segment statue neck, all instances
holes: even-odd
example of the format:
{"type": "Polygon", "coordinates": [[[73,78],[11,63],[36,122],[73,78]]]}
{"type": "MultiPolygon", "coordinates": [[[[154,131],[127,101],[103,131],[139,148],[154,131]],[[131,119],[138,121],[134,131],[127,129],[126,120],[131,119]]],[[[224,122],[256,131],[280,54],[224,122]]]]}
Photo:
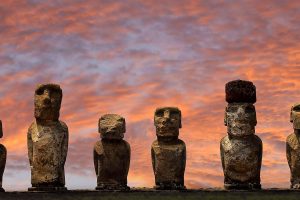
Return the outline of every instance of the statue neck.
{"type": "Polygon", "coordinates": [[[299,136],[300,136],[300,129],[294,129],[294,133],[299,136]]]}
{"type": "Polygon", "coordinates": [[[36,119],[36,123],[39,124],[44,125],[51,124],[54,123],[59,121],[57,120],[48,120],[37,118],[36,119]]]}
{"type": "Polygon", "coordinates": [[[171,143],[178,140],[178,136],[168,137],[157,136],[157,138],[158,142],[163,143],[171,143]]]}

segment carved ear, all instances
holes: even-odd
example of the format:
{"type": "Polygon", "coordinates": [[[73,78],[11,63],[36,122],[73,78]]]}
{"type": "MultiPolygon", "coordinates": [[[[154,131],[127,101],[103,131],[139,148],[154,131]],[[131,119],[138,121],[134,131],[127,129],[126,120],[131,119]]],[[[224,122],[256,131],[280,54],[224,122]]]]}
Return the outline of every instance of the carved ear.
{"type": "Polygon", "coordinates": [[[179,117],[180,115],[179,124],[179,128],[182,128],[182,115],[180,110],[179,112],[179,117]]]}
{"type": "Polygon", "coordinates": [[[224,125],[227,126],[227,107],[225,108],[224,117],[224,125]]]}
{"type": "Polygon", "coordinates": [[[98,133],[100,133],[100,128],[101,130],[100,123],[101,119],[102,121],[102,117],[100,117],[98,121],[98,133]]]}
{"type": "Polygon", "coordinates": [[[125,118],[122,118],[123,122],[123,133],[127,132],[126,131],[126,123],[125,118]]]}
{"type": "Polygon", "coordinates": [[[290,116],[290,122],[293,123],[292,112],[294,108],[294,106],[291,107],[290,116]]]}
{"type": "Polygon", "coordinates": [[[0,138],[4,137],[3,136],[2,123],[1,119],[0,121],[0,138]]]}

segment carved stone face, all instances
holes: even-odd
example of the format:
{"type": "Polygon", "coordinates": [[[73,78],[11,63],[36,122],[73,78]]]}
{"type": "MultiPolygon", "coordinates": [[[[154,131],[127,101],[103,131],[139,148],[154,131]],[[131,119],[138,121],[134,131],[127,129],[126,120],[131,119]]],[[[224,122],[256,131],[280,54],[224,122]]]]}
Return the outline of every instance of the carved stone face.
{"type": "Polygon", "coordinates": [[[293,124],[293,128],[296,129],[300,129],[300,103],[295,104],[293,107],[292,105],[290,116],[290,122],[294,123],[293,124]]]}
{"type": "Polygon", "coordinates": [[[255,133],[255,127],[257,123],[256,114],[255,108],[253,104],[249,103],[229,103],[227,107],[226,106],[225,117],[224,122],[227,127],[228,134],[236,136],[241,136],[250,135],[255,133]]]}
{"type": "Polygon", "coordinates": [[[119,115],[115,114],[105,114],[107,115],[103,115],[99,120],[99,125],[98,123],[99,131],[100,135],[101,133],[101,138],[106,139],[120,139],[124,138],[124,134],[126,131],[126,126],[125,119],[119,115]]]}
{"type": "Polygon", "coordinates": [[[35,113],[35,117],[36,119],[47,120],[58,120],[59,116],[60,106],[61,108],[62,95],[62,91],[59,85],[53,84],[42,84],[38,85],[35,91],[34,99],[35,113]]]}
{"type": "Polygon", "coordinates": [[[154,119],[154,124],[156,127],[156,135],[159,137],[178,137],[179,132],[179,128],[181,128],[181,112],[178,108],[172,107],[163,107],[165,108],[160,108],[156,109],[154,119]]]}

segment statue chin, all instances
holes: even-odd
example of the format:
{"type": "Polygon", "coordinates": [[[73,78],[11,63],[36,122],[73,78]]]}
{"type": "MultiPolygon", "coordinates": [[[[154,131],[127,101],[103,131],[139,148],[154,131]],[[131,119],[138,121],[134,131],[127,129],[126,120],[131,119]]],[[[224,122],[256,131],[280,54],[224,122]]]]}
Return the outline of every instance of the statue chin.
{"type": "Polygon", "coordinates": [[[245,136],[254,135],[255,133],[255,127],[248,126],[236,127],[238,126],[232,127],[229,126],[228,129],[228,134],[234,136],[240,137],[245,136]]]}
{"type": "Polygon", "coordinates": [[[59,116],[59,112],[57,112],[53,110],[46,110],[38,111],[40,110],[36,111],[35,112],[35,118],[41,120],[51,120],[55,121],[58,120],[59,116]]]}

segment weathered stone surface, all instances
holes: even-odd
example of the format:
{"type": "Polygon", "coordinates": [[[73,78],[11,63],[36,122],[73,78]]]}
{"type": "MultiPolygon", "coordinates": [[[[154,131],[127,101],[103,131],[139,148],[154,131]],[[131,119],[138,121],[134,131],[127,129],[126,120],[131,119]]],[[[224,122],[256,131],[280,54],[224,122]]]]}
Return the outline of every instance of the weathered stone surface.
{"type": "Polygon", "coordinates": [[[250,81],[238,80],[228,82],[225,86],[226,98],[227,103],[232,103],[243,102],[246,103],[255,103],[256,101],[256,89],[255,85],[251,82],[250,81]]]}
{"type": "MultiPolygon", "coordinates": [[[[4,192],[4,190],[2,186],[3,175],[6,163],[7,153],[7,151],[4,145],[0,144],[0,192],[4,192]]],[[[0,119],[0,138],[2,138],[3,137],[2,122],[0,119]]]]}
{"type": "Polygon", "coordinates": [[[286,154],[291,174],[290,180],[292,189],[300,189],[300,103],[298,103],[291,107],[290,120],[293,123],[294,133],[290,134],[287,138],[286,143],[286,154]]]}
{"type": "Polygon", "coordinates": [[[130,156],[131,152],[129,143],[123,140],[124,134],[126,130],[125,119],[119,115],[113,114],[108,114],[101,117],[99,121],[99,130],[102,140],[95,143],[94,150],[94,162],[95,170],[97,177],[97,190],[128,190],[129,188],[127,185],[127,177],[129,169],[130,161],[130,156]]]}
{"type": "Polygon", "coordinates": [[[28,130],[27,138],[28,148],[28,154],[31,170],[31,178],[32,188],[29,188],[29,191],[56,191],[65,190],[65,180],[64,165],[66,160],[68,148],[68,126],[63,122],[58,120],[62,97],[62,91],[59,85],[53,84],[43,84],[38,86],[35,92],[35,116],[36,120],[32,123],[28,130]]]}
{"type": "Polygon", "coordinates": [[[249,103],[229,103],[226,108],[225,113],[224,123],[227,128],[227,133],[231,135],[238,136],[243,137],[241,136],[251,135],[255,134],[255,127],[257,123],[256,114],[255,108],[253,104],[249,103]]]}
{"type": "Polygon", "coordinates": [[[262,156],[262,142],[258,136],[254,135],[249,135],[249,136],[238,138],[230,138],[230,136],[225,136],[221,141],[221,153],[222,165],[224,172],[224,187],[227,189],[260,189],[260,172],[262,156]]]}
{"type": "Polygon", "coordinates": [[[154,125],[156,126],[156,130],[157,140],[152,143],[151,149],[152,163],[155,179],[156,189],[165,189],[178,190],[185,189],[184,182],[184,176],[186,161],[186,148],[185,144],[182,140],[178,139],[179,132],[179,128],[181,128],[181,112],[178,108],[172,107],[164,107],[156,109],[154,119],[154,125]]]}
{"type": "Polygon", "coordinates": [[[98,129],[99,129],[100,137],[103,139],[123,139],[124,137],[124,133],[126,132],[126,128],[125,119],[122,117],[116,114],[105,114],[107,115],[103,115],[99,120],[98,129]]]}
{"type": "Polygon", "coordinates": [[[225,189],[261,189],[260,180],[260,173],[262,158],[262,142],[260,138],[255,135],[255,127],[257,123],[255,107],[251,102],[254,102],[254,96],[256,100],[255,87],[251,82],[240,81],[226,83],[226,95],[232,100],[239,100],[240,102],[236,101],[227,105],[225,113],[224,123],[227,128],[228,135],[223,138],[220,143],[220,148],[222,164],[224,175],[224,185],[225,189]],[[249,95],[250,100],[247,100],[247,95],[249,95]]]}

